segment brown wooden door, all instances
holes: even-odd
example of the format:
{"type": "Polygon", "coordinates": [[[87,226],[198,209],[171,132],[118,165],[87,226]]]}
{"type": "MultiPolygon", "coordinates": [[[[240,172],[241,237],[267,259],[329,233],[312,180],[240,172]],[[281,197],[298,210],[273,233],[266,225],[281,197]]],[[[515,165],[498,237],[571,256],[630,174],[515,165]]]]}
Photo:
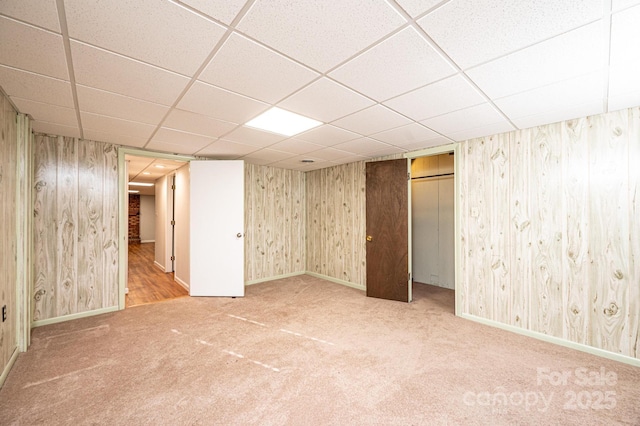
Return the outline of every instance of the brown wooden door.
{"type": "Polygon", "coordinates": [[[366,163],[366,266],[366,296],[406,302],[410,302],[408,252],[408,175],[406,159],[384,161],[366,163]]]}

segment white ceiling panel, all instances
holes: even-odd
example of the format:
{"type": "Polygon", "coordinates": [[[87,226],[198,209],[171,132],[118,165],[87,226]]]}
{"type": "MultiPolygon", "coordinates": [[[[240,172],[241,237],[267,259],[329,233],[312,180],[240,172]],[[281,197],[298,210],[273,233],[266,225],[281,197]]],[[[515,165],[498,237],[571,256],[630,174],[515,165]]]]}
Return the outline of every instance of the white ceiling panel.
{"type": "Polygon", "coordinates": [[[518,128],[528,128],[561,121],[603,113],[604,109],[603,103],[601,99],[597,99],[578,104],[571,104],[559,109],[539,112],[535,114],[512,119],[512,121],[518,128]]]}
{"type": "Polygon", "coordinates": [[[612,9],[613,11],[617,11],[626,8],[639,4],[640,4],[640,0],[612,0],[612,9]]]}
{"type": "Polygon", "coordinates": [[[590,70],[596,70],[602,67],[604,49],[602,23],[597,22],[555,38],[467,71],[467,75],[486,93],[493,98],[499,98],[581,75],[590,70]]]}
{"type": "Polygon", "coordinates": [[[177,105],[177,107],[224,121],[235,123],[244,123],[267,109],[269,105],[229,91],[201,82],[196,82],[188,91],[177,105]]]}
{"type": "Polygon", "coordinates": [[[332,72],[330,76],[365,95],[380,101],[396,96],[455,73],[455,69],[414,29],[409,27],[374,47],[332,72]]]}
{"type": "Polygon", "coordinates": [[[373,105],[375,102],[359,94],[348,88],[326,78],[322,78],[282,102],[278,104],[279,107],[326,123],[373,105]]]}
{"type": "Polygon", "coordinates": [[[370,0],[352,0],[334,1],[300,0],[296,1],[282,0],[258,0],[253,6],[238,26],[239,30],[271,46],[277,50],[321,72],[325,72],[367,47],[391,31],[395,30],[406,22],[396,11],[385,2],[370,0]]]}
{"type": "Polygon", "coordinates": [[[412,121],[381,105],[376,105],[336,121],[333,124],[337,126],[366,136],[372,134],[381,132],[393,128],[408,124],[412,121]]]}
{"type": "Polygon", "coordinates": [[[57,34],[15,21],[11,19],[0,16],[0,63],[9,66],[65,80],[69,80],[62,36],[57,34]]]}
{"type": "Polygon", "coordinates": [[[486,103],[421,121],[422,124],[438,132],[455,140],[460,140],[453,137],[460,132],[483,127],[487,125],[501,124],[508,123],[498,111],[490,105],[486,103]]]}
{"type": "Polygon", "coordinates": [[[467,129],[452,133],[448,136],[452,139],[458,141],[462,141],[474,138],[489,136],[509,132],[515,129],[514,127],[506,121],[502,122],[483,125],[476,127],[467,129]]]}
{"type": "Polygon", "coordinates": [[[87,112],[149,124],[157,124],[168,112],[169,108],[166,106],[137,99],[102,90],[80,85],[76,85],[79,107],[82,112],[87,112]]]}
{"type": "Polygon", "coordinates": [[[364,161],[368,159],[369,159],[369,157],[353,154],[349,156],[336,160],[332,160],[328,162],[333,166],[350,163],[360,161],[364,161]]]}
{"type": "Polygon", "coordinates": [[[339,150],[349,152],[349,153],[367,156],[386,150],[394,148],[387,144],[367,137],[363,137],[336,145],[332,148],[339,150]]]}
{"type": "Polygon", "coordinates": [[[288,138],[285,136],[263,131],[248,127],[242,126],[224,136],[224,139],[258,147],[265,147],[288,138]]]}
{"type": "Polygon", "coordinates": [[[317,77],[319,74],[306,68],[275,52],[267,49],[244,37],[234,34],[227,40],[223,46],[200,76],[200,80],[265,102],[274,103],[297,90],[317,77]]]}
{"type": "Polygon", "coordinates": [[[294,136],[298,139],[318,144],[324,146],[331,146],[343,142],[361,137],[359,134],[330,125],[323,125],[294,136]]]}
{"type": "Polygon", "coordinates": [[[242,159],[250,163],[255,164],[260,164],[262,165],[284,160],[295,156],[295,154],[274,150],[265,148],[250,154],[244,156],[242,159]]]}
{"type": "Polygon", "coordinates": [[[426,141],[409,143],[402,145],[402,148],[409,152],[439,146],[450,144],[452,143],[452,139],[445,137],[440,137],[432,139],[426,141]]]}
{"type": "Polygon", "coordinates": [[[270,164],[270,166],[275,167],[287,168],[300,171],[311,170],[321,167],[323,163],[327,163],[327,160],[316,158],[310,155],[299,155],[280,161],[270,164]],[[303,162],[303,160],[313,160],[313,162],[303,162]]]}
{"type": "Polygon", "coordinates": [[[60,28],[56,3],[56,0],[3,0],[0,3],[0,13],[4,15],[12,17],[22,21],[28,22],[34,25],[48,29],[60,33],[60,28]]]}
{"type": "Polygon", "coordinates": [[[415,18],[417,16],[427,11],[443,1],[441,0],[396,0],[399,5],[411,16],[415,18]]]}
{"type": "Polygon", "coordinates": [[[119,0],[65,0],[65,9],[70,37],[108,50],[180,73],[190,75],[198,69],[225,31],[223,27],[188,10],[174,3],[161,0],[138,0],[133,4],[119,0]]]}
{"type": "Polygon", "coordinates": [[[485,98],[464,78],[460,75],[456,75],[384,102],[385,105],[417,121],[465,108],[485,102],[485,98]]]}
{"type": "Polygon", "coordinates": [[[188,82],[187,78],[171,72],[117,55],[88,45],[71,41],[71,47],[74,63],[74,71],[77,83],[88,86],[151,102],[167,105],[173,104],[188,82]]]}
{"type": "Polygon", "coordinates": [[[315,144],[301,140],[291,138],[274,144],[269,146],[269,149],[274,149],[280,151],[290,152],[296,154],[306,154],[323,148],[323,146],[315,144]]]}
{"type": "Polygon", "coordinates": [[[328,148],[323,148],[319,150],[312,152],[307,156],[319,159],[328,161],[337,160],[353,155],[352,153],[345,151],[333,148],[327,147],[328,148]]]}
{"type": "Polygon", "coordinates": [[[53,135],[80,138],[80,129],[76,126],[67,126],[57,123],[51,123],[43,121],[33,121],[32,124],[32,130],[37,133],[40,133],[53,135]]]}
{"type": "Polygon", "coordinates": [[[195,144],[192,146],[187,143],[181,144],[177,144],[155,140],[147,144],[145,148],[150,150],[164,152],[174,154],[184,154],[188,155],[192,153],[194,149],[199,144],[195,144]]]}
{"type": "Polygon", "coordinates": [[[219,120],[191,112],[178,109],[173,109],[163,124],[165,127],[217,138],[235,128],[237,124],[219,120]]]}
{"type": "Polygon", "coordinates": [[[75,109],[71,108],[53,105],[15,97],[11,99],[20,111],[29,111],[29,113],[35,121],[42,121],[52,123],[56,123],[65,126],[78,128],[78,121],[75,109]]]}
{"type": "Polygon", "coordinates": [[[637,44],[640,39],[640,6],[636,6],[613,15],[611,26],[610,70],[609,81],[609,96],[614,99],[610,106],[612,110],[639,105],[637,101],[640,96],[640,49],[637,44]]]}
{"type": "Polygon", "coordinates": [[[228,0],[222,1],[200,0],[182,0],[182,2],[196,9],[212,18],[222,22],[226,24],[230,24],[240,11],[246,2],[246,0],[228,0]]]}
{"type": "MultiPolygon", "coordinates": [[[[591,113],[603,113],[603,86],[604,76],[601,71],[589,74],[502,98],[495,101],[496,105],[514,122],[518,119],[530,116],[537,116],[539,121],[535,125],[543,124],[544,120],[550,120],[546,123],[559,121],[575,118],[579,116],[572,116],[572,108],[577,105],[592,104],[599,104],[599,111],[591,111],[591,113]]],[[[527,123],[534,123],[529,119],[527,123]]]]}
{"type": "Polygon", "coordinates": [[[450,57],[463,69],[498,57],[558,35],[598,19],[602,18],[603,6],[602,1],[565,0],[561,1],[551,0],[511,1],[491,0],[452,0],[417,22],[450,57]]]}
{"type": "Polygon", "coordinates": [[[404,147],[408,145],[414,146],[416,143],[425,142],[429,140],[441,138],[441,135],[417,123],[413,123],[399,127],[379,133],[371,135],[370,137],[377,140],[400,147],[404,147]]]}
{"type": "Polygon", "coordinates": [[[149,143],[147,147],[152,149],[159,143],[167,143],[182,147],[181,153],[187,152],[192,153],[200,150],[213,142],[213,138],[163,127],[157,131],[149,143]]]}
{"type": "Polygon", "coordinates": [[[148,139],[155,128],[154,126],[132,121],[126,120],[90,113],[83,112],[81,115],[81,121],[84,130],[90,130],[98,132],[132,137],[138,139],[148,139]]]}
{"type": "Polygon", "coordinates": [[[248,154],[257,150],[257,147],[238,143],[222,139],[219,139],[201,150],[196,154],[206,156],[218,159],[235,159],[244,155],[248,154]]]}
{"type": "MultiPolygon", "coordinates": [[[[71,86],[69,82],[7,67],[0,65],[0,80],[2,88],[8,95],[50,104],[55,105],[74,108],[74,104],[71,90],[71,86]]],[[[20,111],[27,114],[29,111],[20,111]]]]}
{"type": "Polygon", "coordinates": [[[120,145],[132,147],[137,147],[142,148],[147,142],[149,138],[140,138],[127,135],[116,134],[111,132],[103,132],[94,130],[84,129],[84,139],[105,142],[120,145]]]}

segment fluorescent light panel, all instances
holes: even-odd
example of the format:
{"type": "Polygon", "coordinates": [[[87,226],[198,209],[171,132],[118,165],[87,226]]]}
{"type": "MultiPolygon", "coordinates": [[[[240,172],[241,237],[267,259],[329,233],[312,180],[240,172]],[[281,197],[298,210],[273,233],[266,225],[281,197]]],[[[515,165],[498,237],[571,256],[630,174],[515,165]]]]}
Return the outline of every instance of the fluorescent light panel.
{"type": "Polygon", "coordinates": [[[128,190],[128,193],[133,194],[139,193],[141,191],[135,190],[128,190]]]}
{"type": "Polygon", "coordinates": [[[275,107],[273,107],[262,114],[246,123],[246,126],[286,136],[292,136],[323,124],[321,122],[275,107]]]}
{"type": "Polygon", "coordinates": [[[136,182],[129,182],[129,186],[138,186],[149,187],[154,186],[154,183],[150,183],[136,182]]]}

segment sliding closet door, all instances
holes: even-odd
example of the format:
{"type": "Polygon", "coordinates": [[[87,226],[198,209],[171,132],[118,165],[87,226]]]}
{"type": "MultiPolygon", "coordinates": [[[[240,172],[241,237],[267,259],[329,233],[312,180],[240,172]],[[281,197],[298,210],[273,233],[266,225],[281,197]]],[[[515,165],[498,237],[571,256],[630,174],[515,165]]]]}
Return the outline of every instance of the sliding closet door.
{"type": "Polygon", "coordinates": [[[190,161],[190,296],[244,296],[244,161],[190,161]]]}

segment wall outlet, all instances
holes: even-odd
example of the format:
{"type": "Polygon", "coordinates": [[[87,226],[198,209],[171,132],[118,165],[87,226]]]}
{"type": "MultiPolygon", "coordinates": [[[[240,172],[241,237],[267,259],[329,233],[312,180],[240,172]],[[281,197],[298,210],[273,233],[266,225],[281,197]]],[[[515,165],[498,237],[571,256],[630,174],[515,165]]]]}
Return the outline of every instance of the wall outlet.
{"type": "Polygon", "coordinates": [[[7,307],[5,304],[2,308],[2,322],[5,322],[7,318],[7,307]]]}

